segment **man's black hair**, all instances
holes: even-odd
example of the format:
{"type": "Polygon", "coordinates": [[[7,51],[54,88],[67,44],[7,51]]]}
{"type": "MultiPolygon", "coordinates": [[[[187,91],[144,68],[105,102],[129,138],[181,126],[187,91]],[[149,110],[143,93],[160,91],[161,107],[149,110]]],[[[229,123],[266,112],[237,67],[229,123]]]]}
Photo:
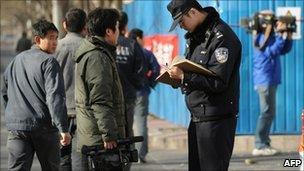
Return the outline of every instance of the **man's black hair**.
{"type": "Polygon", "coordinates": [[[49,22],[46,20],[38,20],[37,22],[32,25],[33,31],[33,36],[38,36],[42,38],[44,38],[47,34],[50,31],[54,31],[58,33],[58,29],[56,27],[53,23],[49,22]]]}
{"type": "Polygon", "coordinates": [[[72,8],[66,13],[65,17],[64,21],[65,19],[67,29],[69,32],[73,32],[80,33],[83,29],[85,27],[86,21],[86,13],[81,9],[76,8],[72,8]]]}
{"type": "Polygon", "coordinates": [[[193,6],[193,8],[197,9],[198,11],[203,12],[204,10],[204,9],[199,3],[195,3],[193,6]]]}
{"type": "Polygon", "coordinates": [[[126,12],[122,11],[120,12],[119,23],[119,28],[120,32],[123,31],[126,26],[127,26],[128,22],[128,16],[126,12]]]}
{"type": "Polygon", "coordinates": [[[114,31],[117,29],[115,28],[118,20],[119,20],[119,12],[115,9],[108,9],[96,8],[88,14],[88,22],[87,27],[88,25],[88,31],[90,36],[99,36],[104,37],[106,33],[106,29],[108,29],[108,28],[114,31]]]}
{"type": "Polygon", "coordinates": [[[129,33],[129,38],[136,40],[138,36],[141,40],[143,37],[143,31],[142,30],[138,28],[136,28],[132,29],[129,33]]]}
{"type": "Polygon", "coordinates": [[[27,34],[24,30],[22,33],[22,37],[26,37],[27,35],[27,34]]]}

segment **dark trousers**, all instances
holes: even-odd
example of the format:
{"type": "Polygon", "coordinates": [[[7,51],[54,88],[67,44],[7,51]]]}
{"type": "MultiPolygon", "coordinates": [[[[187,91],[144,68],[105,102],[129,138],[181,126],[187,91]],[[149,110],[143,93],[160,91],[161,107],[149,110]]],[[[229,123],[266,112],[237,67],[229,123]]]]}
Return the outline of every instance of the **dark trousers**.
{"type": "Polygon", "coordinates": [[[206,170],[219,171],[223,171],[228,170],[229,164],[233,149],[235,135],[236,123],[237,118],[230,118],[221,120],[204,122],[192,122],[191,120],[188,130],[188,146],[189,154],[188,158],[189,164],[189,171],[202,171],[206,170]]]}
{"type": "Polygon", "coordinates": [[[126,116],[126,137],[132,137],[134,135],[133,130],[134,114],[135,103],[136,99],[127,99],[125,100],[126,116]]]}
{"type": "Polygon", "coordinates": [[[77,171],[89,171],[89,168],[88,157],[84,155],[79,152],[75,152],[80,156],[81,160],[77,163],[76,162],[77,169],[78,167],[77,171]]]}
{"type": "Polygon", "coordinates": [[[58,171],[59,169],[60,158],[59,139],[58,130],[40,130],[38,131],[9,131],[8,135],[7,146],[9,155],[8,156],[8,170],[13,171],[18,170],[26,171],[30,171],[32,166],[33,158],[35,152],[40,163],[42,171],[58,171]]]}
{"type": "MultiPolygon", "coordinates": [[[[134,136],[133,129],[134,114],[135,100],[137,99],[125,99],[126,116],[126,137],[132,137],[134,136]]],[[[124,170],[129,171],[131,168],[132,163],[128,163],[128,165],[126,166],[124,170]]],[[[130,147],[131,149],[135,149],[135,145],[133,144],[131,144],[130,147]]]]}
{"type": "Polygon", "coordinates": [[[69,133],[71,134],[72,138],[72,140],[70,144],[66,146],[63,146],[60,151],[60,170],[63,171],[69,171],[76,170],[79,168],[75,167],[74,168],[74,164],[80,160],[80,156],[76,154],[76,138],[73,137],[75,137],[76,125],[76,117],[69,117],[68,121],[69,123],[69,133]],[[72,164],[73,162],[73,166],[72,168],[72,164]]]}
{"type": "Polygon", "coordinates": [[[128,166],[126,166],[123,168],[117,168],[115,169],[111,168],[113,169],[108,168],[105,166],[102,168],[89,169],[90,168],[89,164],[90,165],[88,158],[89,157],[82,154],[79,155],[81,155],[81,159],[78,164],[78,169],[76,170],[83,171],[127,171],[129,170],[128,166]]]}

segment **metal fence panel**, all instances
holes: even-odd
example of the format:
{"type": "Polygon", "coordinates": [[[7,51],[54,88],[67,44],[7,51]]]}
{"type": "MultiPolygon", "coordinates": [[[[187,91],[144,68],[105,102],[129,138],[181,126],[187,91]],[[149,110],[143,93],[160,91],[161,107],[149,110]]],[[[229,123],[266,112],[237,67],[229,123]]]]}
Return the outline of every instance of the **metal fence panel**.
{"type": "MultiPolygon", "coordinates": [[[[239,27],[240,18],[252,16],[256,11],[269,9],[275,12],[277,7],[300,7],[302,20],[301,25],[301,32],[302,38],[294,41],[293,47],[290,53],[281,57],[282,73],[282,83],[278,88],[277,95],[276,116],[275,121],[272,127],[272,133],[281,134],[298,134],[300,131],[300,115],[301,111],[304,107],[304,76],[303,72],[304,60],[304,56],[303,52],[304,46],[303,32],[304,24],[303,25],[304,4],[304,0],[273,0],[269,1],[261,0],[221,0],[215,1],[199,1],[204,6],[213,6],[220,12],[221,18],[229,24],[237,34],[243,45],[242,59],[240,73],[241,78],[240,109],[237,130],[237,134],[253,134],[256,126],[256,122],[259,112],[258,96],[254,89],[253,85],[252,70],[253,66],[252,59],[253,57],[252,38],[243,28],[239,27]]],[[[136,27],[140,28],[145,31],[145,35],[160,34],[177,34],[180,42],[180,54],[184,54],[185,41],[184,38],[185,31],[176,28],[172,33],[167,33],[172,21],[171,16],[166,8],[169,1],[153,0],[136,0],[133,2],[124,6],[123,9],[129,14],[129,29],[136,27]]],[[[154,91],[150,94],[150,102],[149,111],[158,116],[174,123],[187,127],[189,122],[189,112],[186,108],[184,97],[179,90],[173,89],[169,86],[162,84],[158,84],[154,91]]]]}

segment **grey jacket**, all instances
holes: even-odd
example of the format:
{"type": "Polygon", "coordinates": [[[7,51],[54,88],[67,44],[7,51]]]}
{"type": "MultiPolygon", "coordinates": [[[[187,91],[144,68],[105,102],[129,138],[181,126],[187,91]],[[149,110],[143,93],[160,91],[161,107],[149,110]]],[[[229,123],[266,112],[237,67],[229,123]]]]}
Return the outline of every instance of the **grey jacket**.
{"type": "Polygon", "coordinates": [[[16,56],[11,62],[6,69],[3,76],[2,87],[1,85],[2,96],[5,108],[5,119],[8,130],[21,130],[25,131],[44,130],[52,130],[58,128],[60,132],[67,132],[68,129],[64,87],[62,74],[60,71],[60,67],[53,55],[42,52],[35,44],[31,49],[23,52],[16,56]]]}
{"type": "Polygon", "coordinates": [[[75,52],[79,46],[81,41],[83,40],[83,38],[80,34],[69,32],[68,33],[63,39],[59,40],[57,48],[55,57],[59,63],[61,67],[63,73],[65,90],[66,96],[66,102],[68,115],[71,117],[75,117],[76,116],[75,105],[75,62],[73,58],[74,58],[75,52]]]}

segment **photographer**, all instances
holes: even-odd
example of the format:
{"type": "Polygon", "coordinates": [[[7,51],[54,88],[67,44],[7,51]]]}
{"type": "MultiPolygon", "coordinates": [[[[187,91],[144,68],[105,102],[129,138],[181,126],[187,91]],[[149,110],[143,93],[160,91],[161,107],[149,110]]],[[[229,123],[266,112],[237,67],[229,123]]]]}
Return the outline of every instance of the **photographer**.
{"type": "MultiPolygon", "coordinates": [[[[119,12],[114,9],[107,9],[97,8],[88,14],[88,21],[87,23],[89,35],[85,40],[83,40],[74,57],[77,64],[76,71],[75,90],[77,121],[77,151],[79,151],[84,145],[89,146],[97,145],[107,150],[115,149],[117,146],[117,139],[125,137],[125,114],[124,101],[121,83],[119,77],[115,61],[116,53],[116,46],[119,33],[118,26],[119,12]]],[[[83,171],[89,169],[88,162],[88,158],[84,155],[82,155],[82,160],[79,170],[83,171]]]]}
{"type": "Polygon", "coordinates": [[[260,111],[260,115],[257,122],[255,138],[255,148],[252,153],[252,155],[257,156],[265,156],[274,155],[278,153],[279,151],[271,147],[270,142],[269,134],[271,126],[273,120],[275,115],[276,97],[276,91],[277,87],[281,82],[281,69],[280,60],[279,56],[285,54],[289,52],[292,46],[292,42],[291,38],[292,34],[290,30],[287,29],[287,24],[281,21],[274,22],[274,14],[270,11],[262,11],[258,14],[259,20],[259,28],[261,28],[254,33],[254,46],[255,44],[254,53],[254,66],[253,70],[254,86],[259,95],[260,111]]]}

